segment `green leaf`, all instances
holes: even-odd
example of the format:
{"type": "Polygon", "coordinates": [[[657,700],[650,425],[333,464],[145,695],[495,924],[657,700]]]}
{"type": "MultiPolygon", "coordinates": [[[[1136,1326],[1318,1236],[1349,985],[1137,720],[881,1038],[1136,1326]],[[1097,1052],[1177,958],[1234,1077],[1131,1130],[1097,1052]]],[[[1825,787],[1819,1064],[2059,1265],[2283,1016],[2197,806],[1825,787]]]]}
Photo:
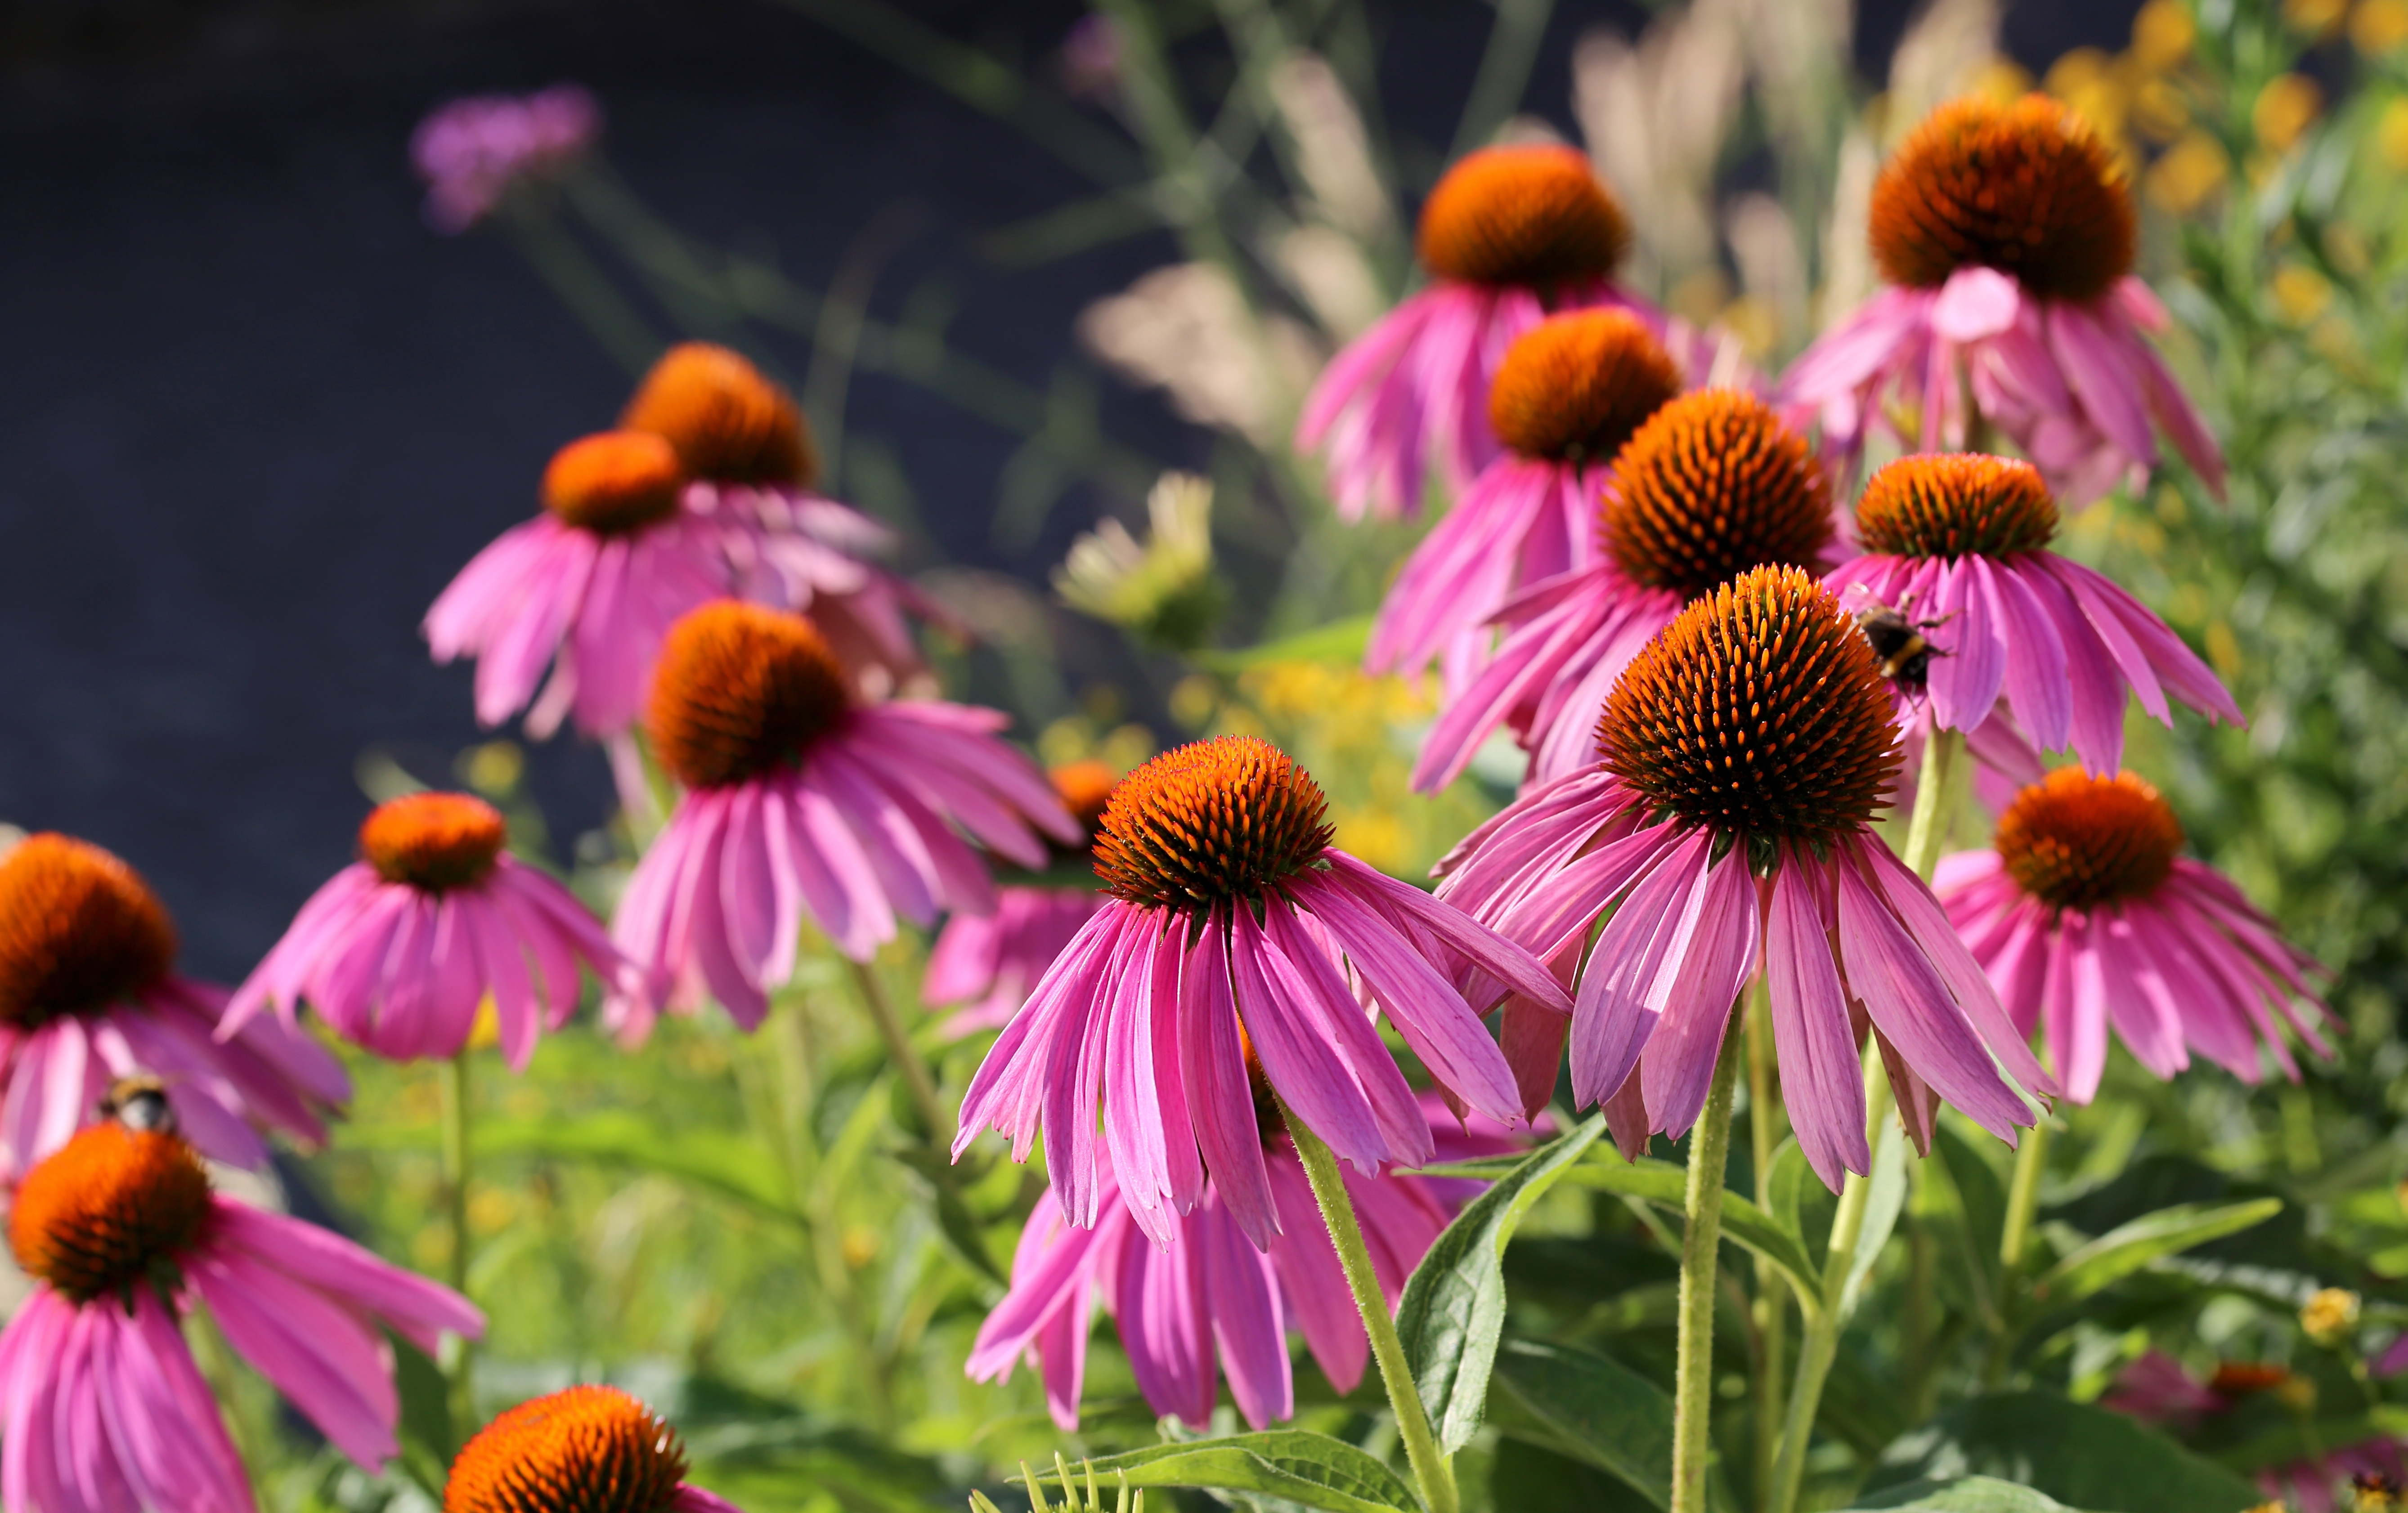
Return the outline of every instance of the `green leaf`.
{"type": "MultiPolygon", "coordinates": [[[[1867,1484],[1868,1492],[1966,1477],[1994,1477],[2043,1492],[2072,1507],[2098,1513],[2239,1513],[2263,1501],[2253,1483],[2126,1417],[2042,1390],[1992,1393],[1959,1404],[1893,1443],[1867,1484]]],[[[1882,1506],[1860,1497],[1860,1506],[1882,1506]]]]}
{"type": "Polygon", "coordinates": [[[1670,1507],[1673,1406],[1670,1398],[1653,1383],[1616,1362],[1578,1347],[1525,1339],[1508,1339],[1498,1355],[1492,1384],[1492,1420],[1500,1433],[1606,1471],[1642,1494],[1656,1508],[1670,1507]]]}
{"type": "MultiPolygon", "coordinates": [[[[1124,1477],[1131,1488],[1183,1487],[1268,1494],[1299,1506],[1337,1513],[1417,1513],[1421,1506],[1409,1486],[1393,1470],[1357,1448],[1332,1437],[1305,1431],[1277,1430],[1220,1438],[1164,1444],[1072,1465],[1071,1481],[1083,1492],[1090,1470],[1108,1503],[1124,1477]]],[[[1040,1490],[1050,1482],[1057,1495],[1066,1491],[1060,1475],[1039,1470],[1036,1479],[1040,1490]]]]}
{"type": "Polygon", "coordinates": [[[1852,1315],[1861,1298],[1866,1280],[1895,1229],[1905,1202],[1908,1187],[1904,1133],[1902,1127],[1885,1120],[1878,1150],[1874,1151],[1864,1213],[1842,1295],[1838,1316],[1843,1320],[1852,1315]]]}
{"type": "Polygon", "coordinates": [[[1596,1113],[1572,1130],[1525,1157],[1463,1210],[1436,1241],[1408,1280],[1398,1309],[1397,1324],[1411,1369],[1442,1450],[1458,1450],[1479,1430],[1505,1312],[1502,1255],[1509,1239],[1530,1207],[1585,1153],[1605,1130],[1603,1116],[1596,1113]]]}
{"type": "Polygon", "coordinates": [[[1971,1477],[1944,1482],[1919,1482],[1855,1502],[1846,1513],[1871,1513],[1875,1510],[1898,1510],[1901,1513],[2073,1513],[2063,1504],[2034,1489],[1986,1477],[1971,1477]]]}
{"type": "Polygon", "coordinates": [[[2159,1259],[2262,1223],[2283,1209],[2281,1199],[2262,1198],[2227,1205],[2185,1204],[2158,1210],[2126,1223],[2072,1251],[2033,1283],[2034,1297],[2058,1307],[2087,1298],[2159,1259]]]}
{"type": "MultiPolygon", "coordinates": [[[[1723,1206],[1723,1237],[1773,1262],[1785,1272],[1806,1300],[1820,1296],[1819,1272],[1797,1235],[1738,1193],[1726,1191],[1723,1206]]],[[[1582,1164],[1572,1178],[1580,1185],[1641,1198],[1678,1213],[1684,1211],[1686,1173],[1678,1165],[1649,1158],[1627,1163],[1615,1151],[1600,1149],[1582,1164]]]]}
{"type": "Polygon", "coordinates": [[[896,1149],[896,1160],[919,1173],[931,1188],[939,1232],[958,1258],[1001,1287],[1009,1288],[1010,1278],[989,1251],[981,1224],[961,1194],[966,1173],[954,1167],[941,1147],[924,1146],[896,1149]]]}
{"type": "MultiPolygon", "coordinates": [[[[796,1217],[776,1161],[757,1141],[738,1133],[702,1130],[667,1131],[630,1110],[610,1110],[573,1116],[480,1119],[471,1135],[477,1156],[531,1156],[617,1165],[676,1178],[792,1223],[796,1217]]],[[[352,1149],[433,1149],[437,1137],[431,1127],[347,1128],[342,1144],[352,1149]]]]}
{"type": "Polygon", "coordinates": [[[1197,652],[1191,660],[1207,670],[1230,675],[1270,664],[1299,662],[1355,664],[1363,659],[1369,641],[1373,618],[1367,613],[1330,621],[1274,641],[1238,650],[1197,652]]]}
{"type": "Polygon", "coordinates": [[[1809,1184],[1820,1184],[1795,1138],[1785,1136],[1775,1155],[1768,1185],[1769,1217],[1781,1228],[1799,1238],[1802,1251],[1804,1244],[1804,1213],[1809,1195],[1809,1184]]]}
{"type": "Polygon", "coordinates": [[[2408,1437],[2408,1407],[2380,1404],[2366,1413],[2340,1419],[2296,1420],[2214,1452],[2214,1459],[2222,1465],[2243,1474],[2321,1457],[2333,1448],[2362,1444],[2373,1439],[2408,1437]]]}
{"type": "Polygon", "coordinates": [[[400,1465],[405,1474],[439,1506],[452,1463],[460,1446],[450,1410],[451,1385],[436,1363],[405,1338],[390,1336],[400,1412],[396,1434],[401,1446],[400,1465]]]}
{"type": "Polygon", "coordinates": [[[1561,1455],[1523,1440],[1509,1439],[1499,1443],[1492,1460],[1489,1479],[1490,1506],[1501,1513],[1652,1513],[1661,1506],[1643,1497],[1625,1482],[1573,1456],[1561,1455]]]}
{"type": "Polygon", "coordinates": [[[1934,1146],[1956,1193],[1981,1292],[1986,1297],[1997,1294],[1997,1262],[2003,1235],[2006,1195],[1997,1173],[1973,1144],[1943,1120],[1936,1123],[1934,1146]]]}

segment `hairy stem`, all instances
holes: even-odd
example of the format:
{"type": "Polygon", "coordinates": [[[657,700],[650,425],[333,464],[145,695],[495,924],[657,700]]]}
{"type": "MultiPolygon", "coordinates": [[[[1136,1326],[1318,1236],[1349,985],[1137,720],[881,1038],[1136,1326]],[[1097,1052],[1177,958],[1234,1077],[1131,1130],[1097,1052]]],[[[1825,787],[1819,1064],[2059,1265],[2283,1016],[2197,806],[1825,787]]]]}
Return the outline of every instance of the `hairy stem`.
{"type": "MultiPolygon", "coordinates": [[[[1780,1425],[1783,1418],[1788,1290],[1779,1267],[1768,1258],[1758,1257],[1753,1311],[1759,1349],[1755,1421],[1755,1484],[1760,1489],[1770,1484],[1778,1449],[1780,1425]]],[[[1767,979],[1759,976],[1751,986],[1745,1014],[1752,1149],[1756,1203],[1767,1212],[1772,1211],[1770,1182],[1775,1149],[1781,1136],[1767,979]]]]}
{"type": "Polygon", "coordinates": [[[870,964],[848,961],[865,1006],[899,1074],[902,1078],[927,1142],[939,1147],[949,1144],[953,1133],[954,1119],[944,1109],[928,1065],[913,1045],[889,995],[870,964]]]}
{"type": "MultiPolygon", "coordinates": [[[[1828,1242],[1819,1307],[1809,1310],[1772,1480],[1762,1504],[1766,1513],[1791,1513],[1795,1509],[1821,1397],[1845,1320],[1842,1310],[1846,1281],[1863,1226],[1870,1192],[1870,1178],[1850,1174],[1843,1184],[1828,1242]]],[[[1877,1044],[1869,1039],[1864,1055],[1869,1148],[1877,1153],[1884,1123],[1890,1110],[1887,1082],[1877,1044]]]]}
{"type": "Polygon", "coordinates": [[[1282,1103],[1279,1110],[1306,1173],[1350,1290],[1363,1320],[1426,1513],[1458,1513],[1460,1502],[1449,1461],[1438,1446],[1334,1154],[1282,1103]]]}
{"type": "Polygon", "coordinates": [[[1706,1477],[1712,1450],[1709,1424],[1713,1395],[1714,1311],[1723,1199],[1744,1007],[1734,1011],[1721,1046],[1705,1108],[1691,1135],[1679,1289],[1670,1513],[1704,1513],[1706,1477]]]}
{"type": "Polygon", "coordinates": [[[1961,732],[1940,729],[1936,724],[1927,727],[1924,762],[1918,777],[1907,839],[1901,857],[1907,866],[1927,881],[1930,880],[1945,839],[1956,759],[1965,743],[1961,732]]]}
{"type": "MultiPolygon", "coordinates": [[[[441,1158],[447,1213],[452,1241],[446,1278],[452,1291],[466,1296],[470,1254],[468,1213],[471,1175],[471,1050],[465,1045],[447,1063],[441,1076],[441,1158]]],[[[473,1344],[464,1336],[453,1341],[458,1354],[452,1363],[451,1387],[454,1418],[465,1433],[474,1422],[473,1393],[473,1344]]]]}

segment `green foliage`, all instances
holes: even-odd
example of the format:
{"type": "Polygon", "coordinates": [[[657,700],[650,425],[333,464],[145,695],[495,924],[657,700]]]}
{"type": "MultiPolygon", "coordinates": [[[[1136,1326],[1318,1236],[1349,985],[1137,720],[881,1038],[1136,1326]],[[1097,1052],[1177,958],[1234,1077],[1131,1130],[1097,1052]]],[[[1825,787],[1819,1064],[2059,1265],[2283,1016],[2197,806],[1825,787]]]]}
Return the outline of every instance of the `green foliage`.
{"type": "Polygon", "coordinates": [[[1979,1396],[1946,1411],[1893,1446],[1867,1484],[1872,1490],[1973,1475],[1997,1477],[2036,1490],[2090,1513],[2155,1513],[2172,1506],[2207,1513],[2238,1513],[2263,1501],[2250,1483],[2116,1413],[2068,1401],[2055,1392],[2028,1391],[1979,1396]]]}

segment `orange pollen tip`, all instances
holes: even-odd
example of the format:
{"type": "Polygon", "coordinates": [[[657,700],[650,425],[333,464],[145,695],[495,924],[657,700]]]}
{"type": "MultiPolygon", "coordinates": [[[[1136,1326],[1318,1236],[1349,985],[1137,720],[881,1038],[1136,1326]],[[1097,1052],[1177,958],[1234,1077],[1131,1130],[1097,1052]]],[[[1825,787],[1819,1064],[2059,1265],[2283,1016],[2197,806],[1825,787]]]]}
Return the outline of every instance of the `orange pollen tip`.
{"type": "Polygon", "coordinates": [[[1121,779],[1104,810],[1095,849],[1095,869],[1109,892],[1135,905],[1202,910],[1257,896],[1313,864],[1333,837],[1324,793],[1309,774],[1277,748],[1251,736],[1223,736],[1189,744],[1157,756],[1121,779]]]}
{"type": "Polygon", "coordinates": [[[1869,482],[1856,508],[1857,535],[1869,550],[1896,557],[1956,559],[1968,555],[2000,558],[2044,550],[2057,530],[2058,510],[2040,473],[2028,463],[1983,454],[1953,453],[1903,456],[1880,468],[1869,482]]]}
{"type": "Polygon", "coordinates": [[[1525,457],[1599,464],[1612,458],[1647,417],[1681,392],[1681,372],[1642,321],[1626,311],[1591,309],[1553,316],[1517,339],[1507,351],[1490,391],[1489,410],[1494,430],[1507,446],[1525,457]]]}
{"type": "Polygon", "coordinates": [[[1877,178],[1870,201],[1870,239],[1875,262],[1887,281],[1903,287],[1938,288],[1960,268],[1984,265],[2009,274],[2035,296],[2086,302],[2104,294],[2133,264],[2136,218],[2124,178],[2111,149],[2075,110],[2036,93],[2009,105],[1973,96],[1942,105],[1909,136],[1877,178]]]}
{"type": "Polygon", "coordinates": [[[2270,1363],[2225,1362],[2219,1363],[2209,1383],[2210,1390],[2229,1395],[2245,1395],[2279,1388],[2291,1378],[2291,1373],[2284,1366],[2270,1363]]]}
{"type": "Polygon", "coordinates": [[[650,432],[630,430],[602,433],[572,442],[556,453],[545,471],[542,486],[543,506],[564,523],[601,535],[628,534],[672,515],[677,509],[683,478],[678,454],[666,439],[650,432]]]}
{"type": "Polygon", "coordinates": [[[462,1449],[452,1465],[443,1496],[443,1513],[658,1513],[675,1500],[686,1470],[686,1452],[672,1428],[641,1401],[614,1387],[582,1384],[525,1402],[497,1416],[462,1449]]]}
{"type": "Polygon", "coordinates": [[[1488,148],[1469,153],[1447,171],[1424,204],[1417,245],[1422,263],[1438,278],[1455,282],[1550,291],[1566,282],[1607,278],[1627,250],[1631,232],[1622,208],[1597,178],[1584,153],[1556,144],[1488,148]]]}
{"type": "Polygon", "coordinates": [[[2153,785],[2128,770],[2111,778],[2095,778],[2073,766],[2057,769],[2018,794],[2000,818],[1993,841],[2002,864],[2025,892],[2055,909],[2086,909],[2149,895],[2168,879],[2186,835],[2171,806],[2153,785]]]}
{"type": "Polygon", "coordinates": [[[465,793],[420,792],[391,800],[378,806],[362,824],[358,836],[359,856],[388,883],[406,885],[432,893],[480,885],[493,873],[509,836],[503,817],[488,803],[465,793]]]}
{"type": "Polygon", "coordinates": [[[738,601],[722,600],[700,606],[679,620],[666,635],[654,678],[648,721],[655,752],[667,768],[690,790],[737,784],[797,762],[810,745],[839,727],[850,707],[843,669],[819,631],[804,617],[738,601]]]}
{"type": "Polygon", "coordinates": [[[31,835],[0,859],[0,1022],[28,1031],[63,1016],[93,1014],[165,979],[174,961],[178,939],[165,909],[137,873],[106,849],[65,835],[47,832],[31,835]]]}
{"type": "Polygon", "coordinates": [[[810,486],[818,464],[808,427],[796,402],[738,352],[713,344],[692,341],[673,348],[655,364],[621,417],[622,428],[657,434],[671,443],[689,476],[723,482],[810,486]]]}
{"type": "Polygon", "coordinates": [[[1099,761],[1083,760],[1051,767],[1049,776],[1064,805],[1087,834],[1094,835],[1118,779],[1111,766],[1099,761]]]}
{"type": "Polygon", "coordinates": [[[1614,458],[1600,517],[1603,549],[1623,573],[1636,582],[1693,598],[1751,568],[1770,564],[1813,566],[1826,554],[1833,534],[1829,491],[1820,464],[1804,439],[1753,393],[1734,389],[1711,389],[1680,395],[1653,412],[1614,458]]]}
{"type": "Polygon", "coordinates": [[[19,1187],[8,1220],[10,1245],[21,1267],[78,1304],[120,1294],[175,1262],[203,1235],[209,1213],[210,1189],[205,1169],[188,1143],[171,1132],[137,1130],[113,1120],[86,1127],[31,1170],[19,1187]]]}
{"type": "Polygon", "coordinates": [[[1602,763],[1656,806],[1684,821],[1758,841],[1824,844],[1866,825],[1882,804],[1899,763],[1899,731],[1874,654],[1831,591],[1797,567],[1755,568],[1695,601],[1630,663],[1605,703],[1598,735],[1602,763]]]}

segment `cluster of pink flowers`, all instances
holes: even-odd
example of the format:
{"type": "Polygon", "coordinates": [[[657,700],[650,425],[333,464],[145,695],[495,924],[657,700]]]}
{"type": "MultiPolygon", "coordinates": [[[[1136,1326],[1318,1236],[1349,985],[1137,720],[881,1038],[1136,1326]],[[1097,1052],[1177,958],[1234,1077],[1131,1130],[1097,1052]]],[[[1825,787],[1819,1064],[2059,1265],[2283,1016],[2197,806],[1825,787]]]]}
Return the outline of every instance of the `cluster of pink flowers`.
{"type": "Polygon", "coordinates": [[[600,107],[589,91],[573,84],[561,84],[524,96],[497,94],[457,99],[437,109],[421,122],[410,142],[411,164],[428,187],[424,209],[429,224],[447,235],[465,231],[488,216],[516,184],[531,177],[559,174],[580,159],[598,138],[603,124],[600,107]]]}

